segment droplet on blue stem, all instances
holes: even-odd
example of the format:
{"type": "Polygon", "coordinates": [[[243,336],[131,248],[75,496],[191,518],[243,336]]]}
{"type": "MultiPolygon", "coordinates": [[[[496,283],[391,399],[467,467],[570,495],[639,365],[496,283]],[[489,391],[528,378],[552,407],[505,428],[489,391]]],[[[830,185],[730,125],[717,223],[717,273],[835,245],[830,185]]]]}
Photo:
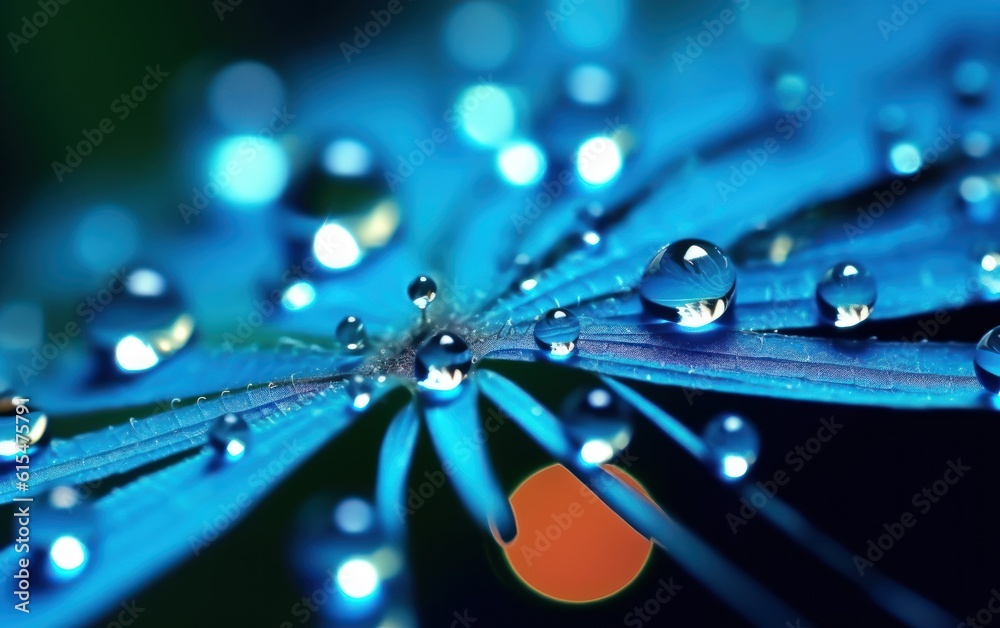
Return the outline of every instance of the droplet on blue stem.
{"type": "Polygon", "coordinates": [[[709,422],[704,428],[703,437],[709,452],[710,460],[723,480],[730,481],[737,480],[745,475],[757,459],[760,443],[756,428],[738,415],[720,415],[709,422]]]}
{"type": "MultiPolygon", "coordinates": [[[[107,289],[108,302],[87,329],[92,342],[101,351],[111,355],[118,370],[126,373],[144,371],[152,368],[185,346],[193,335],[195,326],[193,317],[187,312],[182,298],[163,273],[148,267],[139,267],[122,276],[117,276],[107,289]]],[[[96,299],[103,305],[101,292],[96,299]]]]}
{"type": "Polygon", "coordinates": [[[416,306],[423,311],[436,298],[437,286],[434,280],[426,276],[419,276],[410,283],[407,291],[409,297],[416,306]]]}
{"type": "Polygon", "coordinates": [[[450,332],[440,332],[428,340],[418,349],[415,359],[415,374],[418,386],[425,391],[440,393],[448,393],[457,390],[470,371],[472,355],[467,343],[460,337],[450,332]]]}
{"type": "Polygon", "coordinates": [[[983,336],[976,348],[974,356],[974,367],[977,377],[985,389],[996,394],[1000,394],[1000,327],[995,327],[983,336]]]}
{"type": "Polygon", "coordinates": [[[640,293],[644,306],[649,313],[686,327],[701,327],[718,319],[727,309],[733,297],[736,284],[736,270],[731,260],[721,249],[706,241],[694,239],[686,239],[669,244],[661,249],[651,261],[643,277],[640,287],[640,293]]]}
{"type": "Polygon", "coordinates": [[[875,303],[877,294],[875,279],[865,267],[855,262],[840,262],[827,271],[817,285],[816,296],[819,309],[822,315],[838,327],[852,327],[869,318],[875,303]]]}
{"type": "Polygon", "coordinates": [[[558,308],[550,310],[535,323],[534,330],[534,337],[537,345],[552,358],[565,358],[574,354],[580,333],[580,323],[576,315],[565,309],[558,308]]]}
{"type": "Polygon", "coordinates": [[[364,348],[367,340],[367,333],[361,320],[354,316],[346,316],[338,325],[335,333],[337,341],[349,351],[359,351],[364,348]]]}
{"type": "Polygon", "coordinates": [[[250,429],[246,421],[241,417],[233,413],[228,413],[216,419],[209,433],[209,441],[211,446],[219,455],[223,456],[228,460],[238,460],[244,455],[249,441],[250,429]]]}
{"type": "Polygon", "coordinates": [[[36,498],[36,506],[32,513],[31,541],[33,547],[41,547],[46,558],[43,570],[48,579],[55,584],[76,578],[84,572],[98,541],[96,521],[92,508],[85,502],[77,490],[68,486],[57,486],[40,498],[36,498]]]}
{"type": "Polygon", "coordinates": [[[46,414],[40,410],[28,399],[18,396],[8,389],[0,392],[0,465],[14,464],[20,454],[27,454],[30,458],[39,448],[48,445],[50,434],[48,427],[49,420],[46,414]]]}
{"type": "Polygon", "coordinates": [[[609,461],[616,455],[627,447],[632,437],[631,410],[627,403],[604,387],[579,388],[570,394],[560,408],[560,418],[566,430],[580,449],[581,460],[589,464],[602,464],[609,461]]]}
{"type": "Polygon", "coordinates": [[[346,392],[350,400],[353,409],[359,411],[367,407],[370,403],[372,398],[373,386],[372,382],[369,378],[356,374],[347,379],[346,392]]]}

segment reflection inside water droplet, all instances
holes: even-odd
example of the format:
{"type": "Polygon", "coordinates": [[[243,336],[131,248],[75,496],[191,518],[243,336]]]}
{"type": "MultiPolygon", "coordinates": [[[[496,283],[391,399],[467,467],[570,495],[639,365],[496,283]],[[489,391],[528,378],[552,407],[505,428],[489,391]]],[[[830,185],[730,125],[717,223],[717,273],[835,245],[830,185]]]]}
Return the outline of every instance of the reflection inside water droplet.
{"type": "Polygon", "coordinates": [[[465,340],[450,332],[440,332],[428,340],[418,349],[415,359],[415,374],[418,387],[426,391],[445,393],[458,390],[471,368],[472,354],[465,340]]]}
{"type": "Polygon", "coordinates": [[[735,267],[727,255],[716,246],[703,240],[690,239],[673,242],[661,249],[651,261],[640,284],[640,293],[644,306],[650,314],[661,317],[685,327],[701,327],[718,319],[727,309],[735,291],[736,281],[735,267]]]}
{"type": "Polygon", "coordinates": [[[545,314],[535,323],[534,336],[537,345],[552,358],[565,358],[571,356],[575,351],[580,332],[580,322],[576,315],[565,309],[558,308],[549,311],[545,314]]]}
{"type": "Polygon", "coordinates": [[[877,292],[875,279],[864,266],[855,262],[842,262],[828,269],[818,284],[816,292],[817,304],[822,315],[838,327],[852,327],[869,318],[876,300],[877,292]]]}
{"type": "Polygon", "coordinates": [[[992,393],[1000,394],[1000,327],[995,327],[984,335],[976,347],[974,358],[974,367],[976,375],[983,387],[992,393]]]}
{"type": "Polygon", "coordinates": [[[249,425],[243,418],[233,413],[228,413],[216,419],[209,433],[209,442],[213,449],[228,460],[239,460],[244,454],[249,441],[250,431],[249,425]]]}
{"type": "Polygon", "coordinates": [[[48,416],[27,399],[19,396],[8,389],[0,392],[0,466],[16,463],[17,456],[24,454],[32,457],[38,449],[47,445],[50,439],[48,416]]]}
{"type": "Polygon", "coordinates": [[[349,351],[359,351],[364,348],[367,340],[367,333],[361,320],[353,316],[347,316],[337,325],[336,334],[337,341],[349,351]]]}
{"type": "Polygon", "coordinates": [[[410,283],[407,290],[408,295],[411,300],[419,309],[424,310],[436,298],[437,290],[436,282],[432,279],[426,276],[419,276],[410,283]]]}

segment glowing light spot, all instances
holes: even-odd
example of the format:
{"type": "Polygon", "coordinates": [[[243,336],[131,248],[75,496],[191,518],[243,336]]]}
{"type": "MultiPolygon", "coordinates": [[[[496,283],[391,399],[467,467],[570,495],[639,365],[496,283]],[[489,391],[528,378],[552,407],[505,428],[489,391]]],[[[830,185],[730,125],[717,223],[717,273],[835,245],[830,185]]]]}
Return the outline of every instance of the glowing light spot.
{"type": "Polygon", "coordinates": [[[373,520],[373,512],[371,506],[364,500],[357,498],[348,498],[339,503],[334,512],[334,520],[337,526],[343,531],[350,534],[356,534],[364,532],[371,527],[373,520]]]}
{"type": "Polygon", "coordinates": [[[322,160],[323,166],[329,173],[336,176],[351,177],[358,177],[366,174],[372,169],[373,157],[367,146],[354,139],[345,138],[332,141],[324,151],[322,160]]]}
{"type": "Polygon", "coordinates": [[[151,269],[146,268],[143,268],[132,271],[126,278],[126,284],[128,291],[138,296],[149,297],[156,297],[164,295],[167,290],[167,283],[164,277],[159,273],[151,269]]]}
{"type": "Polygon", "coordinates": [[[616,78],[609,70],[602,66],[594,64],[581,64],[572,69],[567,77],[567,91],[571,98],[578,103],[590,106],[606,104],[613,98],[618,87],[616,78]]]}
{"type": "Polygon", "coordinates": [[[347,561],[340,566],[336,574],[336,579],[338,586],[343,593],[350,598],[359,599],[365,598],[375,593],[378,587],[379,579],[377,571],[372,563],[368,559],[356,558],[347,561]]]}
{"type": "Polygon", "coordinates": [[[589,464],[601,464],[607,462],[613,458],[614,454],[614,450],[611,444],[604,440],[598,439],[594,439],[586,442],[581,449],[581,457],[583,461],[589,464]]]}
{"type": "Polygon", "coordinates": [[[274,141],[252,135],[239,135],[222,141],[212,156],[206,176],[208,181],[205,185],[206,196],[214,196],[214,190],[218,189],[218,195],[228,202],[238,206],[260,206],[271,202],[278,198],[288,183],[290,169],[288,159],[282,147],[274,141]]]}
{"type": "Polygon", "coordinates": [[[842,275],[846,277],[856,275],[859,273],[858,269],[852,265],[846,265],[843,270],[842,275]]]}
{"type": "Polygon", "coordinates": [[[963,138],[962,143],[964,151],[971,157],[976,158],[985,157],[992,150],[993,140],[989,134],[980,130],[969,131],[963,138]]]}
{"type": "Polygon", "coordinates": [[[595,50],[608,48],[617,40],[628,15],[629,3],[622,0],[589,0],[568,5],[562,0],[549,0],[549,24],[561,39],[572,47],[580,49],[595,50]],[[567,6],[573,9],[569,18],[567,6]]]}
{"type": "Polygon", "coordinates": [[[74,537],[70,536],[60,536],[53,543],[50,549],[49,555],[53,565],[63,572],[73,572],[78,570],[83,567],[87,559],[87,552],[86,548],[81,541],[74,537]]]}
{"type": "Polygon", "coordinates": [[[226,451],[228,456],[233,459],[237,459],[243,455],[246,448],[243,442],[234,438],[226,445],[226,451]]]}
{"type": "Polygon", "coordinates": [[[153,367],[159,362],[159,357],[154,348],[134,335],[127,335],[117,343],[115,351],[115,359],[120,368],[128,372],[143,371],[153,367]]]}
{"type": "Polygon", "coordinates": [[[998,264],[1000,264],[1000,254],[995,253],[991,253],[984,256],[981,261],[981,265],[982,269],[988,272],[991,272],[998,268],[998,264]]]}
{"type": "Polygon", "coordinates": [[[598,186],[606,184],[616,178],[622,168],[623,158],[620,148],[611,138],[604,136],[599,136],[586,140],[579,148],[576,159],[577,172],[582,180],[588,184],[598,186]]]}
{"type": "Polygon", "coordinates": [[[910,143],[902,143],[892,147],[889,158],[890,162],[890,168],[897,174],[905,175],[917,172],[921,167],[923,162],[919,151],[917,147],[910,143]]]}
{"type": "Polygon", "coordinates": [[[722,468],[723,472],[727,477],[735,479],[745,475],[749,467],[747,460],[741,456],[735,455],[725,455],[722,461],[722,468]]]}
{"type": "Polygon", "coordinates": [[[531,278],[523,280],[520,286],[522,290],[526,291],[530,291],[537,287],[538,283],[536,279],[531,278]]]}
{"type": "Polygon", "coordinates": [[[483,83],[479,85],[469,87],[462,92],[457,99],[455,107],[463,133],[475,143],[487,147],[497,147],[509,140],[516,127],[516,110],[512,97],[505,88],[491,83],[483,83]]]}
{"type": "Polygon", "coordinates": [[[595,408],[605,408],[610,406],[612,399],[609,392],[602,388],[595,388],[588,393],[587,400],[590,405],[595,408]]]}
{"type": "Polygon", "coordinates": [[[583,234],[582,239],[587,245],[595,246],[600,243],[601,239],[599,234],[593,231],[588,231],[583,234]]]}
{"type": "Polygon", "coordinates": [[[360,393],[354,398],[353,402],[353,406],[357,409],[362,409],[368,406],[371,400],[371,396],[370,393],[360,393]]]}
{"type": "Polygon", "coordinates": [[[487,70],[499,67],[508,59],[514,47],[516,39],[516,23],[505,7],[498,3],[481,1],[473,1],[460,5],[453,10],[445,25],[444,40],[447,51],[455,62],[465,67],[476,70],[487,70]]]}
{"type": "MultiPolygon", "coordinates": [[[[594,496],[586,486],[562,465],[552,465],[533,474],[511,494],[510,500],[520,534],[503,548],[510,566],[525,584],[541,595],[565,602],[591,602],[616,594],[634,580],[648,560],[652,547],[651,541],[637,532],[605,504],[594,496]]],[[[613,466],[605,465],[604,469],[639,491],[645,493],[635,480],[625,472],[613,466]]]]}
{"type": "Polygon", "coordinates": [[[302,309],[312,304],[316,297],[316,293],[315,289],[309,282],[299,281],[289,286],[285,291],[281,299],[282,304],[286,309],[294,311],[302,309]]]}
{"type": "Polygon", "coordinates": [[[723,426],[726,431],[733,432],[737,431],[741,429],[743,425],[743,421],[738,417],[734,416],[730,416],[725,419],[723,423],[723,426]]]}
{"type": "Polygon", "coordinates": [[[349,268],[355,265],[360,261],[362,253],[360,247],[352,234],[340,224],[330,222],[324,225],[317,232],[314,239],[313,251],[318,261],[328,268],[339,270],[349,268]]]}
{"type": "Polygon", "coordinates": [[[513,185],[522,186],[534,184],[541,180],[546,168],[546,159],[541,150],[535,145],[529,142],[519,142],[508,145],[497,153],[497,167],[503,177],[513,185]]]}
{"type": "Polygon", "coordinates": [[[988,199],[991,191],[988,181],[982,177],[976,176],[970,176],[963,179],[960,184],[959,191],[962,198],[969,203],[979,203],[988,199]]]}
{"type": "Polygon", "coordinates": [[[208,91],[208,105],[214,117],[220,124],[233,131],[256,132],[269,123],[275,115],[274,109],[280,108],[284,100],[284,86],[279,76],[269,66],[253,61],[241,61],[229,65],[216,74],[208,91]]]}

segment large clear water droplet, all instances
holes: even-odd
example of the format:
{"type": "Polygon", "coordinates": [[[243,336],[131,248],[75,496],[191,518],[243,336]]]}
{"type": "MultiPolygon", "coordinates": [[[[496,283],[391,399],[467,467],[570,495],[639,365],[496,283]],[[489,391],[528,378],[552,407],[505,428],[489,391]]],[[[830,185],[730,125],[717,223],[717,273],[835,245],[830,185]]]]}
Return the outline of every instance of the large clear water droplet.
{"type": "Polygon", "coordinates": [[[285,199],[287,207],[281,222],[289,244],[291,261],[299,264],[310,255],[324,267],[333,270],[344,270],[357,265],[366,255],[384,247],[396,233],[400,222],[400,208],[383,174],[387,171],[368,144],[352,137],[340,137],[328,143],[314,160],[311,166],[290,189],[285,199]]]}
{"type": "Polygon", "coordinates": [[[551,357],[557,359],[569,357],[575,353],[577,343],[580,333],[580,322],[576,315],[565,309],[558,308],[547,311],[534,325],[534,337],[537,345],[551,357]]]}
{"type": "Polygon", "coordinates": [[[364,348],[367,341],[367,333],[361,320],[354,316],[346,316],[338,325],[336,331],[336,340],[349,351],[355,352],[360,351],[364,348]]]}
{"type": "Polygon", "coordinates": [[[726,310],[732,300],[736,285],[736,270],[729,257],[718,247],[704,240],[688,239],[668,244],[659,251],[649,264],[640,286],[640,294],[646,310],[654,316],[661,317],[685,327],[701,327],[718,319],[726,310]]]}
{"type": "Polygon", "coordinates": [[[874,278],[863,265],[853,262],[841,262],[826,271],[817,286],[816,297],[821,314],[838,327],[852,327],[869,318],[876,300],[877,290],[874,278]]]}
{"type": "Polygon", "coordinates": [[[0,391],[0,468],[14,465],[19,455],[26,454],[31,458],[38,449],[47,445],[50,439],[49,420],[46,413],[37,408],[30,400],[16,394],[9,390],[0,391]]]}
{"type": "Polygon", "coordinates": [[[250,429],[246,421],[241,417],[233,413],[228,413],[216,419],[209,433],[209,442],[213,449],[228,460],[238,460],[243,456],[249,443],[250,429]]]}
{"type": "Polygon", "coordinates": [[[465,340],[450,332],[440,332],[428,340],[418,349],[415,359],[415,374],[418,386],[423,390],[444,393],[456,391],[469,373],[471,366],[472,354],[465,340]]]}
{"type": "Polygon", "coordinates": [[[367,407],[370,403],[372,398],[373,386],[371,379],[361,375],[355,374],[348,379],[346,385],[346,392],[350,400],[353,409],[359,411],[367,407]]]}
{"type": "Polygon", "coordinates": [[[587,464],[602,464],[608,462],[628,446],[632,436],[631,409],[621,398],[613,394],[606,388],[605,387],[580,388],[570,394],[560,408],[560,417],[566,430],[580,449],[580,456],[587,464]]]}
{"type": "Polygon", "coordinates": [[[974,356],[974,367],[977,377],[985,389],[993,393],[1000,394],[1000,327],[995,327],[982,337],[976,348],[974,356]]]}
{"type": "Polygon", "coordinates": [[[711,462],[722,480],[733,481],[745,476],[756,460],[759,452],[760,439],[757,430],[743,418],[735,415],[721,415],[708,422],[703,431],[703,439],[708,448],[711,462]]]}
{"type": "Polygon", "coordinates": [[[426,276],[419,276],[410,283],[407,291],[409,297],[416,306],[423,311],[436,298],[437,288],[436,282],[432,279],[426,276]]]}
{"type": "Polygon", "coordinates": [[[127,373],[145,371],[152,368],[184,347],[194,334],[195,326],[193,317],[187,311],[181,295],[161,271],[148,267],[138,267],[122,275],[117,275],[94,299],[90,305],[94,313],[94,320],[87,328],[91,340],[102,353],[109,356],[118,371],[127,373]]]}

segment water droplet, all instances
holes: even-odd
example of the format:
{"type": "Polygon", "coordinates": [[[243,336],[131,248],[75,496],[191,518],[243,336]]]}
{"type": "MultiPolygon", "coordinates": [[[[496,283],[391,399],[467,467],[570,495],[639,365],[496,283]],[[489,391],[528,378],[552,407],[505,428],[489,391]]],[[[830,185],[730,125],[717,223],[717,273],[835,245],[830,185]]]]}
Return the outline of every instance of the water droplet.
{"type": "Polygon", "coordinates": [[[838,327],[852,327],[866,320],[870,315],[876,300],[877,292],[875,280],[866,268],[860,264],[852,262],[842,262],[827,270],[817,286],[816,297],[821,314],[838,327]]]}
{"type": "Polygon", "coordinates": [[[13,465],[16,461],[17,456],[23,453],[33,456],[38,449],[47,445],[50,439],[49,422],[47,415],[32,404],[30,399],[23,398],[8,390],[0,391],[0,466],[13,465]]]}
{"type": "Polygon", "coordinates": [[[589,464],[602,464],[609,461],[628,446],[633,433],[631,421],[631,407],[620,398],[603,387],[577,389],[570,394],[560,408],[560,418],[566,430],[580,449],[581,458],[589,464]]]}
{"type": "Polygon", "coordinates": [[[961,97],[969,99],[976,99],[982,97],[989,86],[990,78],[990,70],[983,62],[975,59],[967,59],[957,65],[952,76],[953,86],[961,97]]]}
{"type": "Polygon", "coordinates": [[[287,214],[282,221],[289,247],[289,258],[297,264],[311,255],[324,267],[331,270],[344,270],[357,265],[367,255],[384,247],[396,233],[400,222],[400,209],[383,173],[388,172],[369,145],[352,137],[339,137],[327,144],[300,180],[290,189],[286,199],[287,214]]]}
{"type": "Polygon", "coordinates": [[[653,315],[664,318],[685,327],[701,327],[718,319],[726,310],[733,297],[736,284],[736,269],[728,256],[716,246],[703,240],[689,239],[675,242],[663,247],[650,262],[640,285],[640,294],[646,309],[653,315]]]}
{"type": "Polygon", "coordinates": [[[440,332],[428,340],[418,349],[415,359],[415,374],[418,386],[425,390],[445,393],[457,390],[468,374],[471,367],[472,354],[466,342],[460,337],[450,332],[440,332]]]}
{"type": "Polygon", "coordinates": [[[32,545],[42,548],[46,559],[42,569],[50,581],[58,583],[74,579],[85,570],[98,541],[96,520],[92,508],[83,499],[77,490],[68,486],[57,486],[40,498],[36,498],[36,509],[32,514],[32,545]]]}
{"type": "Polygon", "coordinates": [[[537,345],[552,358],[565,358],[574,354],[580,333],[580,322],[576,315],[565,309],[558,308],[547,311],[534,325],[534,337],[537,345]]]}
{"type": "Polygon", "coordinates": [[[708,449],[711,463],[716,467],[716,471],[723,480],[730,481],[736,480],[744,476],[756,461],[759,451],[759,436],[756,428],[738,415],[721,415],[708,422],[703,431],[703,439],[708,449]]]}
{"type": "Polygon", "coordinates": [[[87,327],[89,338],[102,354],[112,356],[115,367],[122,372],[138,372],[150,369],[185,346],[193,335],[195,326],[193,317],[186,311],[182,297],[162,272],[148,267],[138,267],[122,276],[117,276],[107,290],[112,300],[104,309],[97,313],[92,323],[87,327]]]}
{"type": "Polygon", "coordinates": [[[419,276],[410,283],[408,287],[408,296],[416,306],[422,310],[426,308],[436,297],[437,287],[436,282],[432,279],[426,276],[419,276]]]}
{"type": "Polygon", "coordinates": [[[367,333],[361,320],[353,316],[346,316],[338,325],[336,329],[336,339],[340,343],[349,351],[359,351],[364,348],[367,340],[367,333]]]}
{"type": "Polygon", "coordinates": [[[243,456],[249,442],[250,430],[249,426],[243,418],[233,413],[228,413],[216,419],[209,433],[209,442],[213,449],[228,460],[238,460],[243,456]]]}
{"type": "Polygon", "coordinates": [[[361,410],[367,407],[370,403],[372,399],[373,385],[370,379],[359,374],[355,374],[348,379],[345,390],[354,410],[361,410]]]}
{"type": "Polygon", "coordinates": [[[974,356],[974,368],[977,377],[985,389],[993,393],[1000,394],[1000,327],[995,327],[983,336],[976,348],[974,356]]]}

